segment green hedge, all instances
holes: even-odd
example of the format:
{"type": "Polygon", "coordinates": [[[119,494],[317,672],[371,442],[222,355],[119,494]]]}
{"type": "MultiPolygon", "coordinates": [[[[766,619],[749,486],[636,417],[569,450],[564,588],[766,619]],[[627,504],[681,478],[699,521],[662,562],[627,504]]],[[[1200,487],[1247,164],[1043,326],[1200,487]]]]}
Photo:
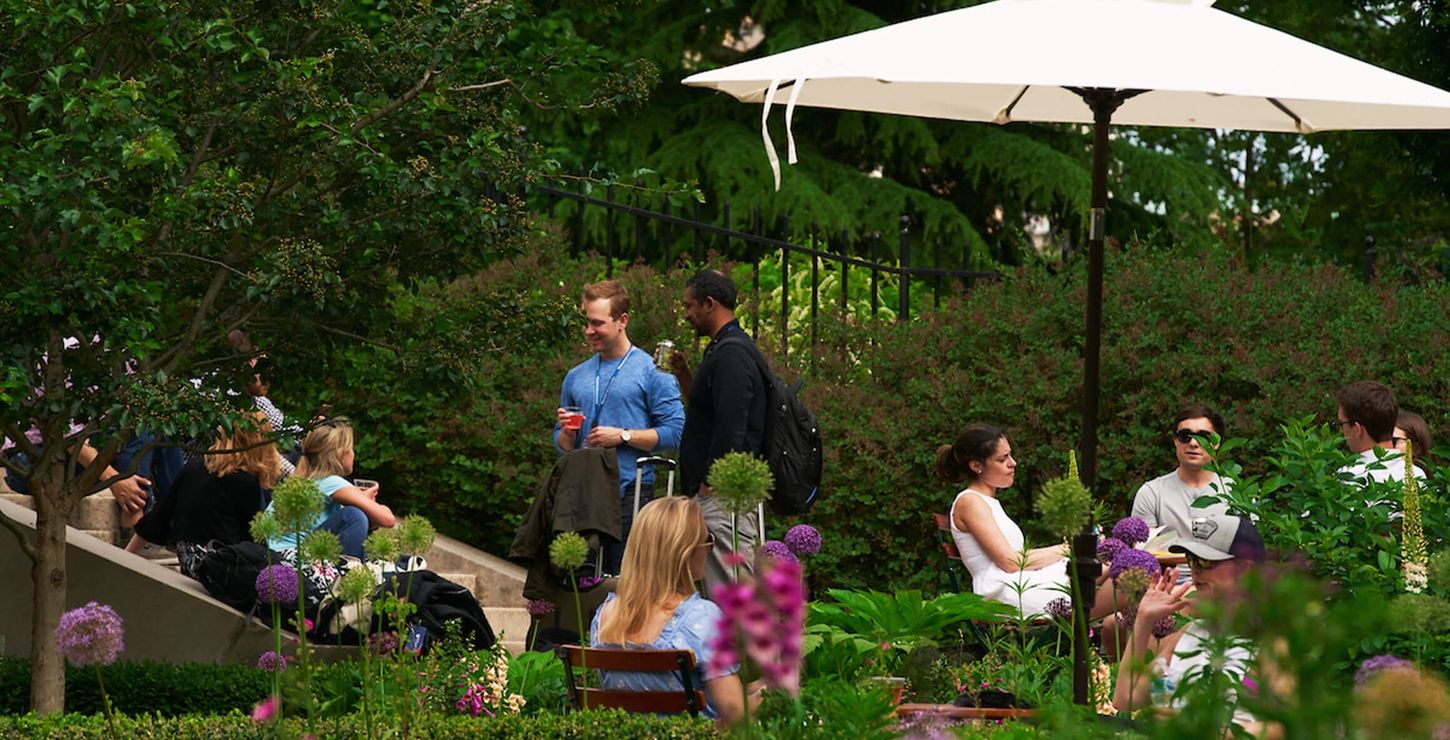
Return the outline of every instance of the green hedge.
{"type": "MultiPolygon", "coordinates": [[[[1043,481],[1063,473],[1067,449],[1078,441],[1084,287],[1080,264],[1055,275],[1029,268],[995,284],[977,285],[970,294],[906,324],[838,319],[826,295],[815,357],[793,353],[783,376],[806,375],[805,398],[819,416],[826,444],[825,497],[809,518],[825,535],[824,551],[807,565],[815,586],[894,588],[930,585],[941,563],[927,514],[947,509],[956,490],[934,477],[934,449],[968,421],[989,421],[1008,428],[1021,465],[1016,488],[1003,497],[1005,507],[1034,536],[1031,497],[1043,481]]],[[[1352,379],[1377,378],[1394,384],[1404,406],[1420,411],[1442,434],[1450,420],[1449,284],[1407,284],[1391,276],[1369,285],[1337,267],[1274,263],[1248,271],[1223,254],[1189,255],[1139,245],[1109,255],[1105,291],[1098,499],[1116,514],[1125,511],[1140,483],[1175,467],[1165,428],[1181,401],[1199,400],[1222,410],[1231,435],[1251,441],[1237,457],[1250,468],[1273,446],[1280,421],[1309,414],[1332,420],[1335,389],[1352,379]]],[[[571,308],[582,284],[601,277],[602,263],[539,256],[500,265],[466,287],[490,305],[513,305],[537,330],[495,351],[483,352],[464,401],[446,401],[438,378],[421,385],[385,371],[373,348],[359,348],[333,365],[328,397],[360,422],[359,466],[381,480],[397,508],[428,513],[443,531],[497,553],[504,552],[540,478],[556,459],[549,435],[559,384],[567,368],[589,356],[571,308]]],[[[665,273],[639,266],[617,273],[634,294],[630,337],[646,349],[667,337],[689,352],[698,349],[677,308],[688,268],[665,273]]],[[[291,408],[308,408],[318,388],[291,386],[291,408]]],[[[761,324],[762,344],[770,353],[780,346],[774,317],[761,324]]],[[[792,296],[793,306],[808,305],[809,294],[792,296]]],[[[794,321],[791,333],[809,332],[809,326],[794,321]]],[[[794,522],[776,518],[772,531],[794,522]]]]}
{"type": "MultiPolygon", "coordinates": [[[[1450,284],[1403,285],[1391,280],[1368,286],[1335,267],[1276,264],[1250,271],[1219,255],[1195,256],[1139,248],[1109,256],[1105,287],[1097,500],[1115,515],[1127,512],[1139,484],[1176,467],[1166,429],[1181,402],[1201,401],[1219,409],[1226,419],[1228,435],[1249,440],[1234,456],[1252,472],[1278,440],[1278,425],[1291,416],[1334,420],[1334,393],[1344,382],[1373,377],[1394,385],[1404,407],[1420,411],[1437,430],[1450,423],[1450,335],[1443,317],[1450,315],[1450,284]]],[[[968,421],[987,421],[1007,428],[1020,463],[1016,486],[1003,496],[1004,507],[1033,535],[1032,496],[1044,481],[1064,473],[1068,449],[1080,438],[1081,338],[1085,289],[1080,270],[1059,277],[1027,270],[998,285],[984,286],[940,312],[899,327],[833,326],[824,341],[851,344],[851,353],[823,353],[805,395],[820,416],[827,443],[825,497],[812,516],[826,534],[826,547],[808,567],[829,582],[854,587],[930,583],[942,561],[926,514],[948,509],[957,488],[934,477],[934,451],[968,421]]]]}
{"type": "MultiPolygon", "coordinates": [[[[270,675],[249,666],[198,664],[172,664],[143,661],[121,661],[103,669],[105,685],[113,707],[132,714],[151,713],[168,716],[196,713],[221,714],[235,709],[247,711],[270,692],[270,675]]],[[[0,714],[19,714],[29,710],[30,661],[4,656],[0,661],[0,714]]],[[[102,712],[95,670],[66,667],[66,707],[71,711],[85,714],[102,712]]]]}
{"type": "MultiPolygon", "coordinates": [[[[644,737],[672,740],[718,737],[713,721],[707,719],[630,714],[615,710],[595,710],[558,715],[483,717],[423,715],[414,717],[409,734],[431,740],[559,737],[611,739],[625,737],[644,737]]],[[[118,716],[116,720],[118,737],[147,739],[228,737],[239,740],[302,736],[306,730],[305,720],[292,718],[281,721],[281,727],[258,724],[240,713],[226,716],[195,716],[176,718],[118,716]]],[[[110,737],[104,715],[65,714],[42,717],[32,715],[13,717],[0,716],[0,736],[61,740],[110,737]]],[[[317,727],[320,738],[343,738],[364,736],[366,729],[360,714],[342,718],[318,720],[317,727]]]]}

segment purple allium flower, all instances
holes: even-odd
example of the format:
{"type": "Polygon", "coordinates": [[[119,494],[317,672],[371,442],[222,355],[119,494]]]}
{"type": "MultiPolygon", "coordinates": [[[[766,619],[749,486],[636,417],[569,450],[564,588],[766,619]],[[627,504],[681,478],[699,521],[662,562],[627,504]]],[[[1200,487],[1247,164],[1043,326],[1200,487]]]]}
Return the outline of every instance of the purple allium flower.
{"type": "Polygon", "coordinates": [[[819,553],[822,543],[821,534],[813,527],[807,524],[798,524],[789,529],[784,538],[784,542],[791,552],[798,556],[819,553]]]}
{"type": "Polygon", "coordinates": [[[542,618],[554,612],[556,608],[554,603],[546,600],[536,599],[529,599],[526,603],[526,608],[529,614],[535,618],[542,618]]]}
{"type": "Polygon", "coordinates": [[[1118,621],[1124,631],[1132,632],[1136,619],[1136,608],[1130,608],[1117,612],[1118,621]]]}
{"type": "Polygon", "coordinates": [[[1070,599],[1066,597],[1057,597],[1048,602],[1045,606],[1045,611],[1047,615],[1061,619],[1072,619],[1072,603],[1070,599]]]}
{"type": "Polygon", "coordinates": [[[776,540],[768,540],[760,547],[760,552],[771,557],[778,561],[796,561],[797,557],[786,543],[776,540]]]}
{"type": "Polygon", "coordinates": [[[1115,556],[1109,569],[1109,575],[1116,582],[1125,572],[1135,569],[1140,570],[1148,577],[1159,575],[1161,569],[1156,558],[1149,552],[1132,548],[1126,548],[1115,556]]]}
{"type": "Polygon", "coordinates": [[[298,596],[298,576],[295,568],[281,564],[274,564],[263,569],[258,575],[255,586],[259,602],[264,605],[277,604],[284,605],[295,604],[298,596]]]}
{"type": "Polygon", "coordinates": [[[1149,527],[1143,519],[1135,516],[1130,516],[1122,519],[1113,527],[1112,533],[1113,537],[1120,540],[1130,547],[1146,541],[1150,535],[1149,527]]]}
{"type": "Polygon", "coordinates": [[[369,648],[372,653],[379,656],[387,656],[397,652],[400,646],[398,634],[394,631],[385,631],[370,635],[368,639],[369,648]]]}
{"type": "Polygon", "coordinates": [[[1106,564],[1110,564],[1116,555],[1129,547],[1121,540],[1113,537],[1109,537],[1102,540],[1097,547],[1097,557],[1100,562],[1106,564]]]}
{"type": "Polygon", "coordinates": [[[287,666],[287,661],[284,656],[272,651],[266,651],[258,658],[257,667],[261,670],[268,672],[281,672],[285,670],[287,666]]]}
{"type": "Polygon", "coordinates": [[[1161,618],[1152,625],[1152,635],[1154,638],[1161,639],[1166,637],[1174,632],[1177,626],[1176,621],[1172,615],[1161,618]]]}
{"type": "Polygon", "coordinates": [[[579,586],[580,590],[588,590],[598,585],[604,581],[604,578],[590,576],[579,577],[579,586]]]}
{"type": "Polygon", "coordinates": [[[1355,684],[1357,688],[1362,687],[1366,684],[1375,676],[1384,671],[1413,669],[1413,665],[1411,661],[1391,655],[1380,655],[1365,660],[1355,674],[1355,684]]]}
{"type": "Polygon", "coordinates": [[[124,649],[122,620],[111,607],[92,601],[83,606],[63,613],[55,633],[59,652],[76,667],[110,665],[124,649]]]}

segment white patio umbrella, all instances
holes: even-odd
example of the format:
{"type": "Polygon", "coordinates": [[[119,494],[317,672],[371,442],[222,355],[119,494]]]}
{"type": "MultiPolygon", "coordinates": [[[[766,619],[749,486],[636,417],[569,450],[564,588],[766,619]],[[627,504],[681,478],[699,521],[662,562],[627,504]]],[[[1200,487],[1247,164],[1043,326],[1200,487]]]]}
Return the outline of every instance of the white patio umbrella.
{"type": "MultiPolygon", "coordinates": [[[[1094,138],[1084,370],[1081,471],[1089,486],[1095,481],[1103,261],[1109,124],[1223,128],[1308,134],[1332,129],[1450,129],[1450,93],[1209,7],[1213,0],[1001,0],[917,19],[689,76],[683,84],[721,90],[745,102],[763,103],[762,134],[779,185],[778,161],[765,124],[773,102],[785,96],[787,133],[795,105],[1001,123],[1018,121],[1094,123],[1094,138]]],[[[1077,654],[1074,694],[1085,700],[1085,664],[1077,654]]],[[[1074,544],[1078,557],[1090,562],[1086,541],[1074,544]]],[[[792,139],[788,159],[796,160],[792,139]]]]}

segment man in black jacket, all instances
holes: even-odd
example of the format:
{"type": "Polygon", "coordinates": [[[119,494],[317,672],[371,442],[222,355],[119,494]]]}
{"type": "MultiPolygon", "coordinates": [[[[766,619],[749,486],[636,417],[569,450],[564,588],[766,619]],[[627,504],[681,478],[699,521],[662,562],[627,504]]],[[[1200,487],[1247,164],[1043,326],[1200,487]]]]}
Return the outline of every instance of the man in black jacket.
{"type": "Polygon", "coordinates": [[[707,563],[705,579],[707,589],[729,580],[734,568],[728,561],[737,535],[745,561],[739,565],[746,574],[753,568],[753,548],[759,525],[754,511],[735,517],[717,502],[705,481],[712,463],[727,453],[738,450],[762,455],[767,411],[767,388],[762,371],[748,342],[754,343],[734,318],[737,290],[731,278],[715,270],[702,270],[687,281],[684,293],[684,316],[698,335],[712,338],[689,386],[687,413],[680,447],[682,491],[697,498],[715,544],[707,563]]]}

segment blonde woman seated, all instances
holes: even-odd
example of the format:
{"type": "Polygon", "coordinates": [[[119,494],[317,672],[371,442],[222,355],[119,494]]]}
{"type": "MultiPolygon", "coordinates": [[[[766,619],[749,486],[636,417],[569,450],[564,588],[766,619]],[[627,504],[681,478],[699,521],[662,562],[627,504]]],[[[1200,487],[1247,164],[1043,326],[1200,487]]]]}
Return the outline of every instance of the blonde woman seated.
{"type": "MultiPolygon", "coordinates": [[[[937,473],[948,481],[968,484],[955,498],[950,515],[952,536],[972,580],[974,592],[984,598],[1017,607],[1024,617],[1043,614],[1047,603],[1068,594],[1067,545],[1058,545],[1025,550],[1025,538],[1019,526],[1004,512],[997,493],[1012,486],[1015,478],[1016,462],[1004,432],[987,424],[973,424],[963,429],[952,444],[940,446],[937,456],[937,473]]],[[[1095,619],[1112,612],[1111,586],[1100,587],[1090,614],[1095,619]]]]}
{"type": "MultiPolygon", "coordinates": [[[[336,418],[323,422],[307,434],[302,443],[302,455],[293,474],[315,480],[324,498],[323,510],[311,525],[301,532],[302,538],[316,529],[331,531],[339,537],[344,554],[360,558],[364,556],[363,543],[370,529],[395,526],[395,517],[390,508],[377,502],[378,487],[359,488],[343,477],[352,473],[355,455],[353,431],[345,419],[336,418]]],[[[268,546],[275,550],[293,549],[297,547],[299,537],[291,532],[269,541],[268,546]]]]}
{"type": "Polygon", "coordinates": [[[213,541],[231,544],[250,540],[249,524],[254,515],[264,507],[264,489],[272,489],[279,477],[279,454],[269,438],[270,426],[262,414],[253,414],[251,420],[242,422],[228,433],[218,429],[218,438],[204,456],[198,456],[187,463],[164,495],[159,496],[155,506],[136,523],[133,536],[125,548],[131,552],[138,552],[148,543],[168,545],[177,552],[183,573],[190,575],[197,548],[213,541]]]}
{"type": "MultiPolygon", "coordinates": [[[[591,643],[594,647],[650,649],[691,649],[697,661],[692,684],[704,688],[707,699],[706,715],[731,721],[743,715],[744,700],[738,665],[717,673],[710,670],[712,645],[722,613],[718,606],[698,595],[694,582],[703,577],[707,557],[714,543],[698,506],[692,499],[680,496],[656,500],[641,508],[626,546],[617,592],[609,595],[590,625],[591,643]]],[[[601,686],[606,689],[649,691],[678,691],[683,687],[679,678],[670,674],[600,671],[601,686]]],[[[752,686],[750,697],[752,707],[759,701],[758,689],[752,686]]]]}

